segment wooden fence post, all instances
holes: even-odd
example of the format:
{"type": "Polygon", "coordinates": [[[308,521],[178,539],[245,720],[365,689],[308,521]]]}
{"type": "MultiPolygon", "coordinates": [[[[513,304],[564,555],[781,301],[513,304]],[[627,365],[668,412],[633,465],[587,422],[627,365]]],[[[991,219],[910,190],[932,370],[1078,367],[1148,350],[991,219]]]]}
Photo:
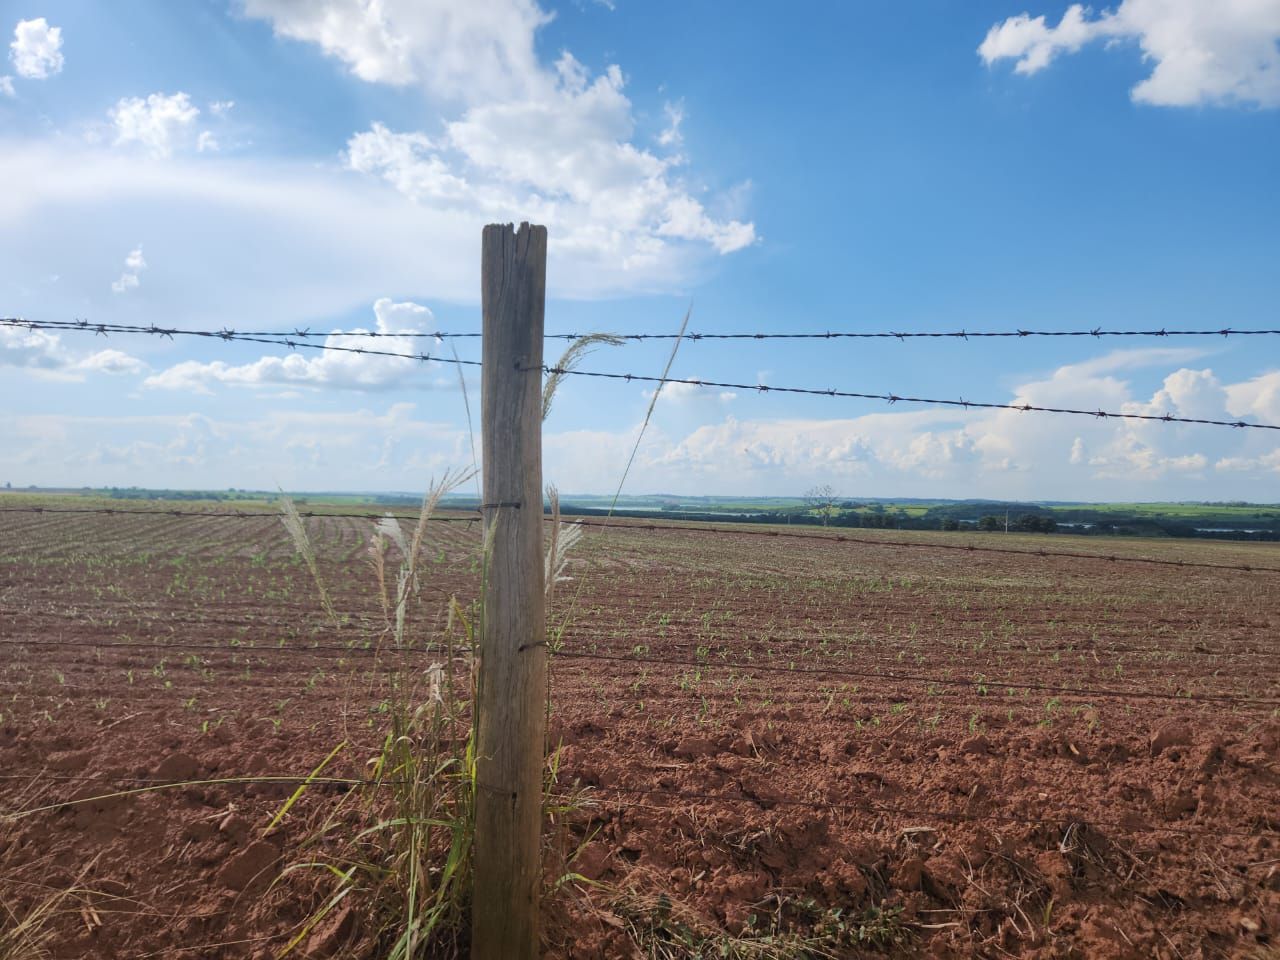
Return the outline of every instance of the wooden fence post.
{"type": "Polygon", "coordinates": [[[532,960],[539,955],[538,903],[541,885],[540,839],[545,737],[546,655],[541,457],[542,381],[547,228],[522,223],[518,231],[511,224],[485,226],[482,241],[482,388],[483,514],[489,553],[481,638],[477,702],[478,716],[472,939],[472,960],[532,960]]]}

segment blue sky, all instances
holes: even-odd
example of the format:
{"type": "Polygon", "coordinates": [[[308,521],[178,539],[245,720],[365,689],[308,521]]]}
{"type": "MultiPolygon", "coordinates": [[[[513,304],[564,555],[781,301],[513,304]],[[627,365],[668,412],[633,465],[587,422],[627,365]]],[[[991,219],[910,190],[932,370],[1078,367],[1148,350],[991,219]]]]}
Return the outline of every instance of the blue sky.
{"type": "MultiPolygon", "coordinates": [[[[419,330],[478,330],[479,231],[487,221],[531,219],[550,227],[548,330],[673,331],[692,303],[691,329],[713,331],[1277,326],[1280,263],[1280,1],[1124,0],[1092,11],[1045,0],[739,6],[629,0],[442,2],[418,0],[214,0],[131,3],[2,1],[6,56],[0,76],[0,315],[199,327],[419,330]]],[[[470,458],[461,392],[453,368],[333,355],[294,357],[269,347],[0,330],[0,483],[411,490],[470,458]]],[[[627,487],[634,492],[790,494],[824,482],[851,496],[971,496],[1070,499],[1279,499],[1280,445],[1265,432],[877,405],[867,402],[688,388],[663,395],[627,487]]],[[[1280,356],[1272,339],[685,344],[674,363],[679,377],[1280,422],[1280,356]]],[[[546,478],[573,492],[607,492],[615,487],[650,398],[640,385],[571,380],[545,428],[546,478]]],[[[641,345],[597,351],[585,368],[657,375],[667,348],[641,345]]]]}

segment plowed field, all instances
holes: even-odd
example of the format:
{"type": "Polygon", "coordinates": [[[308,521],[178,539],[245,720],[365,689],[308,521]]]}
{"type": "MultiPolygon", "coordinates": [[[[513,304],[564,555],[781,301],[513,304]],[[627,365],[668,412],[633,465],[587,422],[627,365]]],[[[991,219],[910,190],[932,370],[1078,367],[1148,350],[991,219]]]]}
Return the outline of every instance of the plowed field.
{"type": "MultiPolygon", "coordinates": [[[[581,877],[547,896],[547,954],[556,957],[897,955],[943,957],[1266,957],[1280,945],[1280,576],[1265,573],[929,549],[930,543],[1042,548],[1280,569],[1276,545],[893,533],[918,547],[633,528],[589,531],[575,549],[551,619],[569,622],[552,663],[552,742],[561,747],[560,788],[589,787],[562,841],[581,877]]],[[[300,842],[343,785],[313,785],[283,828],[262,833],[297,781],[344,739],[351,744],[328,773],[357,777],[379,738],[387,658],[370,649],[385,621],[364,555],[372,523],[343,517],[307,521],[343,624],[325,619],[309,574],[273,514],[245,519],[0,513],[0,814],[0,925],[26,915],[54,889],[81,890],[53,920],[53,957],[274,957],[313,905],[315,885],[287,867],[306,858],[300,842]]],[[[430,526],[427,575],[411,616],[422,639],[444,627],[450,595],[469,603],[478,592],[478,525],[442,521],[430,526]]],[[[314,955],[360,956],[358,918],[336,935],[303,944],[314,955]]]]}

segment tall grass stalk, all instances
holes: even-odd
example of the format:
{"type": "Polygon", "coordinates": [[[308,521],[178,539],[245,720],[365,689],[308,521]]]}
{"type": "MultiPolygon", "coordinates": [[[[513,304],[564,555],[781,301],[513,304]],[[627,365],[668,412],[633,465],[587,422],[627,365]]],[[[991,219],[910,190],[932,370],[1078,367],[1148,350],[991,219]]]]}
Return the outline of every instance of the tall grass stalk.
{"type": "Polygon", "coordinates": [[[569,551],[576,545],[583,532],[582,526],[577,523],[564,523],[562,519],[558,489],[552,484],[546,490],[550,511],[551,522],[544,567],[545,587],[545,602],[549,608],[555,592],[556,584],[570,579],[565,573],[569,551]]]}
{"type": "MultiPolygon", "coordinates": [[[[656,385],[645,415],[610,504],[606,519],[614,514],[619,499],[655,410],[657,403],[680,348],[691,316],[691,304],[685,314],[660,378],[656,385]]],[[[554,652],[562,643],[564,634],[572,620],[585,581],[580,581],[574,592],[565,615],[558,625],[548,631],[548,649],[554,652]]],[[[550,378],[544,388],[544,419],[557,383],[550,378]]],[[[566,352],[566,357],[575,350],[576,342],[566,352]]],[[[548,601],[548,613],[551,608],[548,601]]]]}
{"type": "MultiPolygon", "coordinates": [[[[407,668],[404,653],[422,653],[428,637],[413,630],[410,603],[423,586],[421,558],[433,517],[443,496],[470,479],[469,471],[451,472],[429,488],[413,531],[407,535],[397,520],[387,517],[375,522],[367,551],[386,621],[379,647],[392,648],[385,730],[376,752],[366,762],[364,783],[338,803],[304,845],[305,859],[288,867],[282,877],[317,871],[330,880],[327,894],[279,955],[288,956],[304,946],[319,924],[339,910],[354,910],[363,921],[354,935],[381,956],[394,960],[413,960],[432,950],[446,950],[465,927],[463,920],[469,900],[475,788],[474,726],[470,717],[476,679],[472,654],[478,635],[463,605],[451,598],[443,636],[428,638],[440,642],[439,659],[407,668]],[[397,569],[391,571],[392,546],[400,557],[397,569]]],[[[314,553],[310,543],[295,539],[300,551],[314,553]]],[[[288,803],[295,803],[308,784],[303,784],[288,803]]],[[[272,820],[273,827],[288,811],[284,808],[272,820]]]]}
{"type": "Polygon", "coordinates": [[[291,498],[281,490],[282,521],[298,553],[306,564],[318,591],[323,610],[330,621],[336,624],[341,620],[331,600],[328,592],[321,577],[315,552],[301,516],[291,498]]]}

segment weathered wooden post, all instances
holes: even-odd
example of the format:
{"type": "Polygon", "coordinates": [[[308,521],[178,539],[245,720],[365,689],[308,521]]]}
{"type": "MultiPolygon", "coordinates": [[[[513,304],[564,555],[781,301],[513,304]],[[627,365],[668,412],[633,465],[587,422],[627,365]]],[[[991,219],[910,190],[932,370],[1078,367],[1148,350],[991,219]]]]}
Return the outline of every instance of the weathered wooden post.
{"type": "Polygon", "coordinates": [[[546,670],[541,444],[543,347],[547,228],[523,223],[517,231],[511,224],[485,226],[482,241],[483,368],[482,383],[483,516],[489,551],[482,623],[477,704],[478,720],[472,939],[472,960],[533,960],[539,953],[540,840],[545,731],[546,670]]]}

